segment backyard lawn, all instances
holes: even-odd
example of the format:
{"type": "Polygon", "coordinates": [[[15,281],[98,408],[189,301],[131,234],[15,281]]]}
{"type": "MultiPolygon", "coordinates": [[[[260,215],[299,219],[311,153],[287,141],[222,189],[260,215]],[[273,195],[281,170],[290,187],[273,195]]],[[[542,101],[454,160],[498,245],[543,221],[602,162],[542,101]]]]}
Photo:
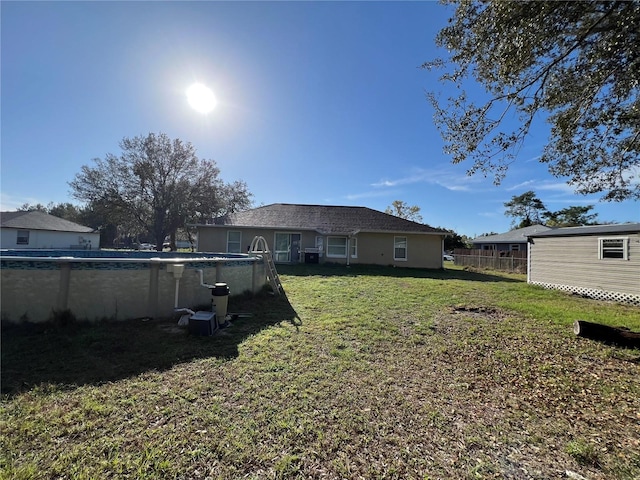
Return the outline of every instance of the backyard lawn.
{"type": "Polygon", "coordinates": [[[23,479],[231,479],[250,478],[401,479],[549,478],[640,479],[640,350],[626,349],[576,337],[571,326],[576,318],[640,331],[640,308],[595,301],[527,285],[522,275],[468,272],[452,266],[442,271],[417,271],[396,268],[302,265],[278,268],[287,296],[230,297],[229,311],[253,313],[213,337],[190,336],[176,325],[176,319],[85,326],[61,319],[58,325],[5,328],[2,333],[2,396],[0,408],[0,478],[23,479]]]}

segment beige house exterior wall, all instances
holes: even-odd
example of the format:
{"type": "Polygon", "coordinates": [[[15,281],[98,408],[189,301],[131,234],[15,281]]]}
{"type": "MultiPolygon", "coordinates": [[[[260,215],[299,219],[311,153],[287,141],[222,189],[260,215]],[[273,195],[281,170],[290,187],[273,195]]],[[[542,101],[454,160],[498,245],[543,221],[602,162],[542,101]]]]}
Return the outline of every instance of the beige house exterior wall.
{"type": "Polygon", "coordinates": [[[435,269],[442,268],[443,262],[442,251],[443,253],[442,237],[439,235],[379,233],[359,233],[357,237],[358,246],[357,251],[357,263],[383,265],[391,265],[400,267],[423,268],[435,269]],[[394,237],[405,237],[407,241],[407,260],[394,260],[394,237]]]}
{"type": "MultiPolygon", "coordinates": [[[[256,236],[262,236],[266,241],[271,252],[275,241],[275,233],[289,233],[301,235],[300,249],[302,253],[300,261],[304,262],[304,248],[316,248],[316,237],[322,237],[324,249],[319,259],[321,263],[327,262],[342,264],[359,264],[390,265],[401,267],[437,269],[442,268],[443,236],[435,234],[395,233],[370,233],[362,232],[355,235],[357,242],[357,255],[348,258],[329,257],[326,252],[328,235],[322,235],[315,231],[303,230],[287,230],[228,227],[198,227],[198,251],[207,252],[225,252],[227,248],[227,231],[241,231],[242,253],[246,253],[247,248],[256,236]],[[394,260],[394,237],[407,237],[407,260],[394,260]]],[[[339,237],[344,237],[344,235],[329,235],[339,237]]]]}
{"type": "Polygon", "coordinates": [[[227,250],[227,232],[232,231],[241,232],[241,241],[242,251],[237,253],[247,253],[249,247],[256,236],[262,236],[265,240],[270,250],[273,250],[273,246],[275,241],[275,233],[286,233],[301,234],[301,250],[315,247],[315,239],[318,234],[314,231],[262,229],[240,227],[200,227],[198,230],[198,237],[197,250],[201,252],[214,252],[225,253],[227,250]]]}
{"type": "Polygon", "coordinates": [[[640,233],[629,234],[552,237],[536,237],[529,246],[529,266],[528,279],[529,283],[586,295],[607,300],[622,300],[640,304],[640,233]],[[599,258],[599,238],[619,238],[628,237],[628,259],[599,258]]]}

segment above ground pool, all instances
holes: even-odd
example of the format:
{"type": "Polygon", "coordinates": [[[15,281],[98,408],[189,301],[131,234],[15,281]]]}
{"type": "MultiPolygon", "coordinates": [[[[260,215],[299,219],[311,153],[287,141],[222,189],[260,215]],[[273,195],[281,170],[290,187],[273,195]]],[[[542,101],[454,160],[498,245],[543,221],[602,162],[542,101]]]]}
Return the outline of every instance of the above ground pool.
{"type": "Polygon", "coordinates": [[[202,284],[227,283],[231,296],[249,292],[254,293],[260,291],[267,281],[265,266],[261,257],[239,254],[101,250],[0,250],[1,307],[2,321],[14,323],[27,321],[37,323],[49,320],[53,313],[69,310],[77,319],[91,321],[165,317],[172,316],[175,307],[190,308],[211,304],[211,290],[202,284]]]}

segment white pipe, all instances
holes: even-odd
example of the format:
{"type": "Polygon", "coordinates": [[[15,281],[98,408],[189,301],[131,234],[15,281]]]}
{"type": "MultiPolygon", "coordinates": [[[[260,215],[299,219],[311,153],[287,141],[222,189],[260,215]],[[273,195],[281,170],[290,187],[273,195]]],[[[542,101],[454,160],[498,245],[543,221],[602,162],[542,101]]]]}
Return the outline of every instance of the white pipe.
{"type": "Polygon", "coordinates": [[[179,287],[180,279],[182,276],[185,269],[184,264],[170,264],[166,266],[169,273],[172,273],[176,282],[175,287],[175,292],[174,309],[178,309],[179,291],[179,287]]]}
{"type": "Polygon", "coordinates": [[[350,265],[351,245],[351,236],[348,235],[347,238],[347,248],[346,257],[347,255],[346,262],[346,266],[349,267],[350,265]]]}
{"type": "Polygon", "coordinates": [[[174,313],[181,314],[180,318],[178,321],[178,325],[184,327],[188,326],[190,317],[196,314],[195,313],[195,312],[187,308],[183,308],[179,309],[178,308],[174,309],[174,313]]]}
{"type": "Polygon", "coordinates": [[[176,281],[175,292],[174,309],[177,309],[178,307],[179,293],[179,286],[180,280],[181,279],[177,278],[174,280],[176,281]]]}
{"type": "Polygon", "coordinates": [[[213,289],[214,287],[214,285],[205,284],[204,281],[203,274],[203,270],[201,269],[199,269],[195,271],[198,273],[199,273],[200,279],[200,285],[206,288],[213,289]]]}

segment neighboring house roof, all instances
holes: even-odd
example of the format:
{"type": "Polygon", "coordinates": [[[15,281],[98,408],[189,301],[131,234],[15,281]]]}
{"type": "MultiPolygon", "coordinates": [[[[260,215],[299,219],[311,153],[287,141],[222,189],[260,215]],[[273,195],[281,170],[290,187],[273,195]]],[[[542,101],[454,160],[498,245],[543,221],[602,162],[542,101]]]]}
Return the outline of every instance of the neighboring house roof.
{"type": "Polygon", "coordinates": [[[447,235],[448,231],[401,218],[365,207],[311,205],[287,204],[277,203],[227,215],[214,219],[213,225],[198,225],[202,226],[225,226],[299,230],[313,230],[325,235],[352,235],[362,232],[378,232],[417,233],[447,235]]]}
{"type": "Polygon", "coordinates": [[[550,231],[531,234],[528,236],[535,237],[566,236],[597,235],[617,234],[632,233],[636,233],[640,232],[640,223],[626,223],[624,224],[600,225],[595,225],[575,227],[567,227],[557,228],[550,231]]]}
{"type": "Polygon", "coordinates": [[[552,230],[551,228],[539,224],[514,230],[501,234],[478,237],[472,240],[472,243],[488,243],[492,244],[501,243],[527,243],[527,237],[537,233],[546,232],[552,230]]]}
{"type": "Polygon", "coordinates": [[[29,230],[42,230],[81,233],[90,233],[95,232],[93,228],[84,226],[40,211],[17,211],[15,212],[0,212],[0,224],[1,228],[11,228],[29,230]]]}

